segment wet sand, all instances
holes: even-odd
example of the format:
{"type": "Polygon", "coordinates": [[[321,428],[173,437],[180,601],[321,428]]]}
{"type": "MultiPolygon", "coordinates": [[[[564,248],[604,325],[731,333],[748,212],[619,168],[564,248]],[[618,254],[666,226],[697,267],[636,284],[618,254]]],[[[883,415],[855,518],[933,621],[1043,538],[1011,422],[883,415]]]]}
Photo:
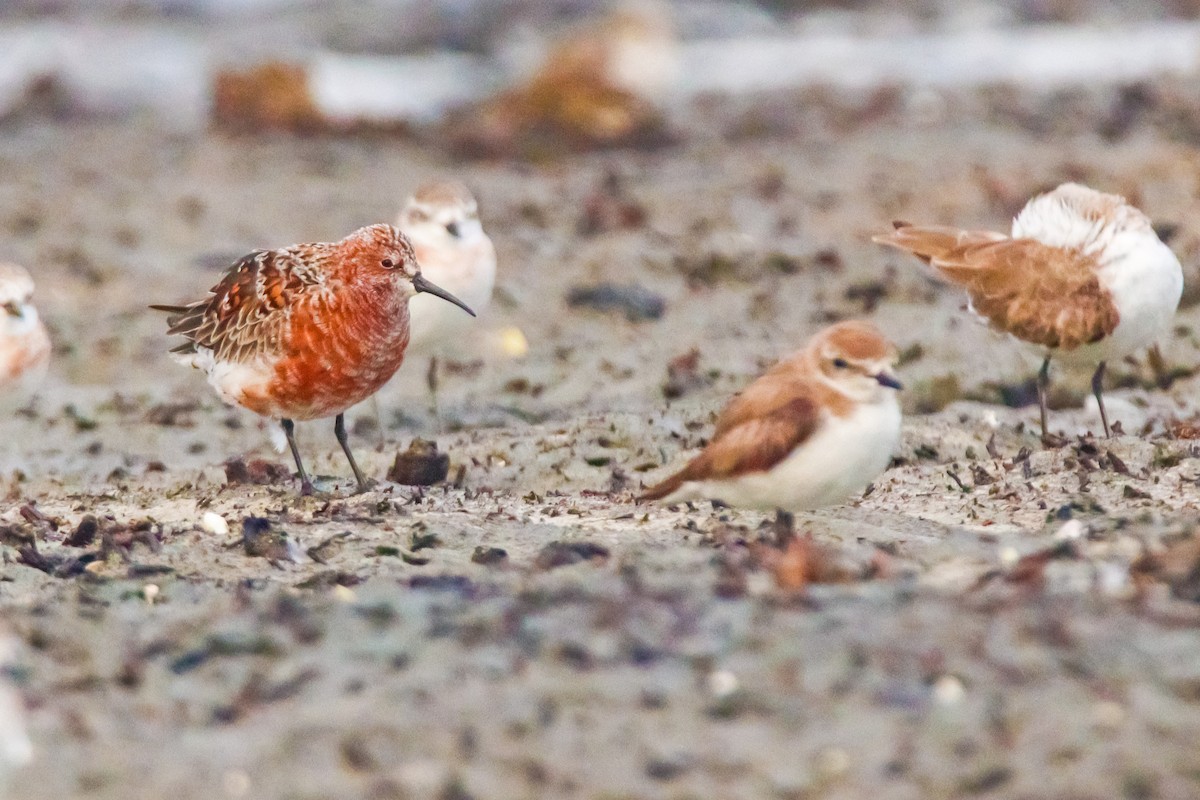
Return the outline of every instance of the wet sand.
{"type": "MultiPolygon", "coordinates": [[[[1130,434],[1097,440],[1098,416],[1081,404],[1088,376],[1056,373],[1063,448],[1044,450],[1035,437],[1036,409],[1001,406],[999,389],[1028,379],[1036,367],[964,313],[961,298],[925,278],[918,266],[867,241],[894,218],[1002,228],[1028,195],[1070,178],[1131,196],[1156,222],[1179,226],[1171,241],[1195,286],[1200,168],[1194,148],[1171,128],[1141,124],[1108,141],[1088,122],[1058,123],[1053,102],[960,98],[932,117],[905,107],[818,114],[792,94],[693,108],[680,144],[655,152],[580,155],[540,165],[446,164],[434,147],[391,139],[235,138],[155,134],[149,125],[18,118],[0,127],[0,229],[5,254],[36,272],[39,304],[59,343],[53,371],[31,413],[0,419],[3,544],[0,610],[24,646],[15,682],[28,703],[36,757],[11,788],[16,798],[686,798],[1186,797],[1200,793],[1200,615],[1181,542],[1194,536],[1200,453],[1177,424],[1196,415],[1196,378],[1154,391],[1145,363],[1116,364],[1108,409],[1130,434]],[[200,377],[169,362],[163,321],[144,306],[198,297],[232,258],[255,247],[337,237],[362,224],[390,220],[417,180],[451,171],[475,187],[501,262],[497,300],[440,390],[440,420],[429,414],[422,359],[406,365],[381,397],[386,444],[380,451],[368,409],[351,412],[354,448],[379,489],[355,497],[329,422],[300,425],[301,448],[329,494],[300,499],[288,478],[264,486],[226,482],[227,458],[287,464],[250,413],[222,407],[200,377]],[[811,585],[801,598],[782,593],[760,561],[766,516],[728,509],[639,507],[632,495],[699,446],[723,400],[829,319],[869,316],[906,351],[907,421],[898,460],[859,501],[797,518],[839,581],[811,585]],[[435,438],[461,480],[421,491],[381,481],[396,454],[416,435],[435,438]],[[665,299],[662,319],[639,322],[566,304],[571,287],[635,283],[665,299]],[[640,207],[645,219],[626,228],[583,233],[588,203],[640,207]],[[268,558],[245,553],[240,526],[250,516],[287,535],[268,558]],[[668,362],[694,348],[701,353],[691,391],[665,399],[668,362]],[[500,355],[495,331],[519,326],[531,345],[523,359],[500,355]],[[86,515],[98,517],[100,537],[83,547],[67,543],[86,515]],[[32,534],[45,571],[20,563],[32,534]],[[608,173],[620,176],[622,198],[602,196],[608,173]],[[228,533],[200,525],[206,512],[223,517],[228,533]]],[[[1168,364],[1192,367],[1197,311],[1188,305],[1164,351],[1168,364]]]]}

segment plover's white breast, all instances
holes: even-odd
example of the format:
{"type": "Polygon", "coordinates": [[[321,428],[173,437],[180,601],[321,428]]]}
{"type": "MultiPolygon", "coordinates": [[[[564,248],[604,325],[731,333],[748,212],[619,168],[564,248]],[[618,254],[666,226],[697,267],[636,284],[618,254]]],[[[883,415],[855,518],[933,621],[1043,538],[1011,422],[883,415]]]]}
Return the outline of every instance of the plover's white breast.
{"type": "MultiPolygon", "coordinates": [[[[426,248],[417,243],[418,260],[423,274],[433,282],[460,298],[479,315],[490,303],[494,287],[496,268],[495,250],[487,236],[468,246],[451,248],[426,248]]],[[[452,305],[434,296],[419,294],[409,300],[410,320],[409,353],[433,353],[458,349],[462,346],[461,337],[477,326],[479,322],[452,305]]]]}
{"type": "Polygon", "coordinates": [[[840,503],[863,489],[888,466],[899,443],[901,428],[901,411],[894,395],[890,394],[877,402],[858,404],[849,415],[842,417],[826,414],[817,430],[788,456],[769,470],[749,473],[726,480],[685,483],[667,502],[701,499],[717,499],[736,506],[768,510],[780,508],[790,511],[802,511],[840,503]]]}

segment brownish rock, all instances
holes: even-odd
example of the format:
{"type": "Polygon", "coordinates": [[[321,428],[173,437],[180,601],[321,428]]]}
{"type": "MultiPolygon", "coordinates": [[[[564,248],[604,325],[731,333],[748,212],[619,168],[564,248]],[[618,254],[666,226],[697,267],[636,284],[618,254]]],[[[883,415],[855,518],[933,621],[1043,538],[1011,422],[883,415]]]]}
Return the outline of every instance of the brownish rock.
{"type": "Polygon", "coordinates": [[[387,480],[404,485],[417,486],[428,486],[444,481],[448,474],[450,461],[448,454],[439,453],[436,442],[415,438],[406,451],[397,454],[393,464],[386,476],[387,480]]]}

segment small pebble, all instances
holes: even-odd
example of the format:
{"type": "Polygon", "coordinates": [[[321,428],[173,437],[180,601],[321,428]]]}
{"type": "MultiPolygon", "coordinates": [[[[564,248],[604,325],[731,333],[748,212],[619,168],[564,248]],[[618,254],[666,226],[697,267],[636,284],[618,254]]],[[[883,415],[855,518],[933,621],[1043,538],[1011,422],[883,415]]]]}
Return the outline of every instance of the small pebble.
{"type": "Polygon", "coordinates": [[[528,353],[529,347],[528,340],[520,328],[513,326],[508,326],[499,331],[499,341],[501,352],[509,358],[522,358],[528,353]]]}
{"type": "Polygon", "coordinates": [[[1053,542],[1060,543],[1074,541],[1081,539],[1086,532],[1086,527],[1080,520],[1072,519],[1062,525],[1053,536],[1053,542]]]}
{"type": "Polygon", "coordinates": [[[213,511],[209,511],[204,513],[201,519],[201,528],[207,532],[219,536],[226,536],[229,532],[229,527],[227,521],[219,514],[213,511]]]}
{"type": "Polygon", "coordinates": [[[730,671],[726,670],[715,670],[708,675],[707,682],[709,692],[717,699],[721,699],[730,696],[738,690],[740,683],[736,675],[730,671]]]}
{"type": "Polygon", "coordinates": [[[953,675],[941,675],[934,683],[932,689],[934,699],[940,706],[950,706],[959,704],[965,695],[965,688],[961,680],[953,675]]]}

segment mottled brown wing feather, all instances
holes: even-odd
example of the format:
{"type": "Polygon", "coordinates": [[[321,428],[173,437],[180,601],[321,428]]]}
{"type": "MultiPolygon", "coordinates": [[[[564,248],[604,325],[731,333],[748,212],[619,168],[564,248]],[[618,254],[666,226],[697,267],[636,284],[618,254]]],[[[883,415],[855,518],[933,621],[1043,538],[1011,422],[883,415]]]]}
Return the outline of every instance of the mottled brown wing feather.
{"type": "Polygon", "coordinates": [[[809,438],[818,426],[818,408],[810,397],[794,397],[766,413],[745,419],[721,432],[682,470],[660,483],[647,489],[638,499],[653,500],[668,496],[686,482],[731,478],[749,473],[769,470],[784,459],[799,445],[809,438]]]}
{"type": "Polygon", "coordinates": [[[1099,282],[1094,257],[1077,251],[1047,245],[1032,239],[1013,239],[991,232],[956,231],[949,228],[908,226],[875,238],[876,242],[906,250],[930,264],[938,272],[967,291],[973,309],[996,327],[1031,343],[1068,350],[1102,339],[1116,328],[1120,316],[1109,292],[1099,282]]]}
{"type": "Polygon", "coordinates": [[[150,306],[172,314],[168,319],[168,334],[185,336],[186,341],[171,352],[194,353],[200,347],[211,349],[218,360],[244,364],[264,354],[278,354],[281,347],[280,338],[298,296],[312,291],[321,282],[296,256],[287,250],[253,252],[238,260],[212,290],[209,297],[186,306],[150,306]]]}
{"type": "Polygon", "coordinates": [[[713,436],[714,440],[736,427],[755,418],[772,413],[810,388],[792,378],[795,368],[789,359],[778,363],[744,389],[727,404],[718,417],[713,436]]]}

